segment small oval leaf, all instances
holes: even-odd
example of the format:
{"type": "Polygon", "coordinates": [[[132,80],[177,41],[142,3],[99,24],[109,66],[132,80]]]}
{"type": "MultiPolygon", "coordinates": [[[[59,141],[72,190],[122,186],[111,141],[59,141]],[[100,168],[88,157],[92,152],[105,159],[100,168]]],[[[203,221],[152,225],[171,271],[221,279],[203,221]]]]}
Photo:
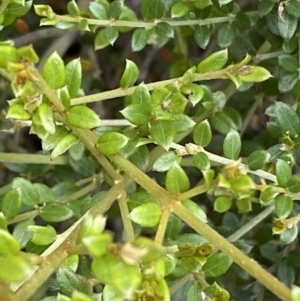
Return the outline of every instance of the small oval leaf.
{"type": "Polygon", "coordinates": [[[103,134],[98,140],[98,145],[97,143],[98,150],[102,153],[106,155],[112,155],[117,153],[124,147],[125,147],[129,140],[130,139],[126,136],[120,133],[116,132],[110,132],[103,134]]]}
{"type": "Polygon", "coordinates": [[[100,124],[101,122],[99,117],[97,113],[93,110],[83,105],[77,105],[79,106],[74,106],[70,108],[67,114],[66,118],[68,123],[72,126],[79,128],[87,129],[94,128],[101,125],[100,124]]]}
{"type": "Polygon", "coordinates": [[[132,61],[127,59],[126,62],[125,70],[124,71],[121,78],[120,85],[123,88],[127,88],[133,85],[137,80],[139,75],[139,71],[137,65],[132,61]]]}

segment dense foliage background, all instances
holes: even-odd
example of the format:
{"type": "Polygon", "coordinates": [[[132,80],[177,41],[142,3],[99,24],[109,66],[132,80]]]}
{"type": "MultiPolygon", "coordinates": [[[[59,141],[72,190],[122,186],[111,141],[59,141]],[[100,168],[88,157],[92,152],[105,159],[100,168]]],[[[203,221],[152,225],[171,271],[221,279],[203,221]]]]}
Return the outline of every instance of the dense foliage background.
{"type": "Polygon", "coordinates": [[[298,22],[300,15],[300,0],[241,1],[221,0],[115,0],[43,1],[3,0],[0,4],[0,170],[0,301],[27,301],[154,300],[195,301],[300,300],[298,231],[300,218],[300,137],[300,70],[300,38],[298,22]]]}

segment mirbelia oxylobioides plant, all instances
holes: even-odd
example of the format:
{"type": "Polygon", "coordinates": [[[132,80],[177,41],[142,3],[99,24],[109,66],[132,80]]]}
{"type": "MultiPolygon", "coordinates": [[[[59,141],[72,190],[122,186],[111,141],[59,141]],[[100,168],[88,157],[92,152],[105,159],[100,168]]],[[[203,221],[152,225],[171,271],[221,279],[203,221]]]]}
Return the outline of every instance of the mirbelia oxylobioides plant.
{"type": "MultiPolygon", "coordinates": [[[[66,183],[53,189],[46,184],[34,183],[24,177],[16,177],[10,185],[0,189],[2,195],[0,221],[0,299],[7,301],[29,300],[33,295],[39,300],[70,300],[74,301],[105,300],[171,300],[171,294],[178,300],[231,300],[227,288],[220,282],[210,281],[224,274],[235,263],[281,299],[287,301],[292,299],[291,290],[247,254],[251,251],[238,240],[274,211],[273,231],[286,244],[292,243],[298,235],[299,214],[291,215],[295,200],[299,199],[300,179],[292,174],[293,154],[299,147],[300,118],[295,110],[285,102],[276,102],[268,107],[265,113],[270,119],[270,124],[279,131],[281,142],[268,150],[256,150],[250,154],[246,161],[240,158],[242,144],[241,133],[249,121],[240,126],[240,117],[236,111],[225,110],[226,96],[221,92],[213,92],[203,82],[219,79],[232,81],[237,89],[267,80],[273,76],[263,67],[257,66],[248,54],[238,62],[230,60],[226,47],[207,56],[197,64],[188,66],[181,76],[148,84],[142,83],[135,85],[139,77],[139,68],[134,61],[127,59],[118,89],[85,96],[81,87],[83,74],[80,58],[66,63],[56,51],[48,57],[40,73],[36,66],[40,59],[32,46],[17,47],[3,41],[0,46],[0,74],[11,82],[11,87],[15,97],[10,100],[6,116],[17,124],[30,125],[30,132],[41,139],[44,155],[0,153],[0,162],[10,162],[61,165],[69,164],[86,176],[75,183],[66,183]],[[234,204],[240,213],[251,212],[253,204],[258,203],[267,208],[245,222],[242,227],[226,238],[217,232],[202,206],[192,199],[205,194],[214,201],[214,210],[221,213],[228,211],[234,204]],[[120,126],[104,126],[99,115],[86,104],[121,97],[126,96],[126,106],[120,112],[125,119],[120,126]],[[124,229],[122,240],[115,242],[112,233],[105,229],[106,220],[105,215],[116,201],[124,229]],[[222,156],[206,150],[213,137],[213,128],[224,135],[222,156]],[[59,292],[42,299],[46,281],[53,280],[59,292]],[[60,232],[54,224],[72,220],[67,230],[60,232]],[[185,169],[193,166],[199,181],[195,182],[185,169]],[[35,217],[40,217],[45,223],[38,224],[35,217]],[[98,293],[94,287],[103,285],[98,293]],[[159,175],[152,177],[151,169],[159,175]],[[184,293],[184,299],[177,299],[184,293]]],[[[64,29],[75,27],[82,31],[102,29],[95,36],[95,50],[114,44],[120,33],[134,29],[131,43],[133,51],[141,51],[151,40],[158,48],[169,41],[177,27],[194,26],[196,43],[205,49],[210,37],[210,24],[224,23],[219,32],[241,25],[243,18],[251,23],[259,14],[238,12],[223,16],[208,18],[217,6],[209,1],[170,1],[170,6],[159,0],[143,0],[141,11],[144,21],[137,20],[135,13],[119,0],[110,2],[99,0],[90,3],[87,11],[80,10],[75,1],[68,2],[69,15],[57,15],[48,5],[34,5],[35,13],[42,17],[40,25],[51,25],[64,29]]],[[[17,6],[26,13],[32,1],[3,1],[2,7],[17,6]]],[[[0,9],[6,21],[12,18],[13,10],[0,9]]],[[[261,101],[264,94],[259,93],[255,96],[257,105],[261,101]]],[[[299,300],[299,292],[295,289],[292,300],[299,300]]]]}

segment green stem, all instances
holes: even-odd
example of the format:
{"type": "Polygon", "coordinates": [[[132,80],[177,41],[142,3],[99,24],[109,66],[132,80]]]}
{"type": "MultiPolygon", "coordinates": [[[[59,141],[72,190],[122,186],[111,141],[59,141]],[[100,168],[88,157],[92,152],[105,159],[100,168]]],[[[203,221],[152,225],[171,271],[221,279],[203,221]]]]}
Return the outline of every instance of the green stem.
{"type": "Polygon", "coordinates": [[[285,301],[291,301],[291,292],[289,288],[275,277],[268,272],[260,266],[257,262],[250,258],[214,230],[204,223],[199,219],[195,218],[194,214],[183,207],[181,203],[175,202],[173,212],[180,218],[199,233],[205,237],[217,248],[230,257],[239,265],[246,271],[255,278],[261,283],[265,286],[273,293],[281,299],[285,301]]]}
{"type": "Polygon", "coordinates": [[[156,232],[155,239],[154,241],[160,244],[162,244],[165,234],[169,218],[171,213],[171,209],[170,206],[167,206],[163,208],[163,210],[162,215],[159,223],[158,228],[156,232]]]}
{"type": "Polygon", "coordinates": [[[9,153],[1,153],[0,151],[0,162],[22,163],[27,164],[36,164],[57,165],[68,165],[69,161],[67,156],[62,156],[58,157],[53,160],[50,160],[50,155],[30,154],[9,153]]]}
{"type": "Polygon", "coordinates": [[[124,231],[127,243],[128,242],[133,242],[135,238],[134,232],[133,228],[132,223],[129,217],[129,212],[126,195],[122,193],[118,199],[118,202],[121,214],[121,216],[124,228],[124,231]]]}
{"type": "Polygon", "coordinates": [[[58,202],[65,203],[67,203],[71,201],[76,200],[86,195],[94,190],[97,186],[97,182],[95,181],[93,181],[93,182],[81,189],[72,194],[62,198],[63,199],[59,199],[58,202]]]}
{"type": "MultiPolygon", "coordinates": [[[[82,17],[65,16],[57,15],[53,18],[55,21],[60,22],[79,23],[83,20],[87,20],[88,24],[98,26],[104,27],[115,26],[119,27],[142,28],[150,29],[156,26],[160,22],[165,22],[174,27],[186,26],[201,25],[207,25],[221,23],[230,22],[235,19],[235,15],[231,14],[230,16],[222,17],[208,18],[203,20],[197,19],[199,20],[182,20],[178,21],[170,20],[162,20],[148,21],[148,22],[140,20],[135,21],[117,20],[106,20],[90,19],[82,17]]],[[[251,17],[258,16],[258,11],[253,11],[246,14],[251,17]]]]}
{"type": "Polygon", "coordinates": [[[7,221],[8,225],[20,222],[28,219],[32,219],[39,215],[40,213],[40,209],[36,209],[25,213],[20,214],[9,220],[7,221]]]}
{"type": "Polygon", "coordinates": [[[273,52],[261,54],[258,54],[252,59],[256,62],[254,63],[258,63],[264,60],[267,60],[273,58],[278,58],[278,56],[285,54],[287,53],[283,51],[275,51],[277,52],[273,52]]]}
{"type": "MultiPolygon", "coordinates": [[[[112,90],[75,98],[71,100],[71,105],[85,104],[95,102],[131,95],[135,91],[136,87],[130,87],[125,89],[119,88],[112,90]]],[[[195,74],[194,82],[207,80],[218,79],[223,78],[223,79],[227,78],[226,73],[229,73],[227,69],[220,70],[203,74],[199,73],[195,74]]],[[[177,82],[180,83],[182,78],[177,78],[165,80],[147,84],[145,85],[149,91],[151,91],[157,88],[166,86],[177,82]]]]}
{"type": "Polygon", "coordinates": [[[192,279],[193,278],[193,274],[189,273],[187,274],[183,277],[178,280],[175,284],[170,287],[170,293],[172,294],[174,293],[186,283],[192,279]]]}
{"type": "Polygon", "coordinates": [[[211,188],[204,185],[200,185],[198,186],[193,188],[185,192],[179,194],[181,195],[178,196],[178,200],[182,200],[189,199],[193,197],[204,193],[208,191],[211,188]]]}
{"type": "Polygon", "coordinates": [[[228,241],[231,242],[237,241],[240,238],[245,234],[251,230],[258,224],[262,221],[274,211],[274,206],[272,205],[268,207],[263,211],[257,215],[246,224],[243,226],[238,230],[227,238],[228,241]]]}

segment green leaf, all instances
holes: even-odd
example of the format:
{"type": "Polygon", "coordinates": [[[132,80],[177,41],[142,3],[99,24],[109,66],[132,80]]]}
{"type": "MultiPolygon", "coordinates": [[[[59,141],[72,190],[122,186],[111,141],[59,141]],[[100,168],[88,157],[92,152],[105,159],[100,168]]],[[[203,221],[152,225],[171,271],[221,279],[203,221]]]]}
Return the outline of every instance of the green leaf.
{"type": "Polygon", "coordinates": [[[120,85],[123,88],[127,88],[133,85],[137,80],[139,75],[139,71],[137,66],[133,61],[126,59],[126,66],[121,78],[120,85]]]}
{"type": "Polygon", "coordinates": [[[103,134],[98,140],[97,146],[99,151],[104,154],[107,155],[112,155],[117,153],[124,147],[125,147],[129,140],[130,139],[126,136],[120,133],[116,132],[110,132],[103,134]]]}
{"type": "Polygon", "coordinates": [[[108,14],[110,18],[111,19],[115,19],[115,20],[120,18],[124,5],[124,1],[120,0],[114,0],[110,5],[108,9],[108,14]]]}
{"type": "Polygon", "coordinates": [[[300,288],[297,286],[293,286],[291,292],[292,301],[300,301],[300,288]]]}
{"type": "Polygon", "coordinates": [[[31,114],[26,110],[25,110],[23,105],[19,104],[14,104],[10,106],[7,113],[6,118],[9,119],[9,118],[19,120],[27,120],[31,119],[31,114]]]}
{"type": "Polygon", "coordinates": [[[105,254],[104,256],[98,257],[93,260],[92,266],[92,270],[95,276],[102,282],[111,286],[116,295],[122,298],[122,300],[127,299],[133,299],[134,290],[135,291],[141,283],[142,279],[141,273],[139,267],[135,265],[130,265],[116,258],[110,254],[105,254]],[[126,277],[123,276],[126,275],[126,277]]]}
{"type": "Polygon", "coordinates": [[[173,38],[174,36],[174,30],[172,26],[165,22],[159,22],[155,27],[155,31],[157,35],[168,38],[173,38]]]}
{"type": "Polygon", "coordinates": [[[223,253],[218,253],[213,255],[208,258],[206,263],[203,265],[202,270],[207,277],[216,277],[221,275],[225,273],[233,263],[233,260],[225,254],[223,253]]]}
{"type": "Polygon", "coordinates": [[[16,62],[17,61],[19,57],[17,49],[15,47],[8,45],[0,45],[0,54],[1,52],[0,61],[0,68],[7,68],[7,64],[10,63],[16,62]]]}
{"type": "Polygon", "coordinates": [[[287,12],[291,15],[295,16],[296,17],[300,17],[300,4],[298,0],[291,0],[293,1],[289,1],[286,5],[285,8],[287,12]]]}
{"type": "Polygon", "coordinates": [[[200,48],[205,49],[208,44],[210,40],[210,35],[211,35],[209,27],[205,25],[199,26],[201,25],[196,25],[194,32],[194,38],[196,43],[200,48]]]}
{"type": "Polygon", "coordinates": [[[300,131],[300,119],[294,110],[288,105],[282,102],[276,102],[276,103],[268,107],[265,113],[269,116],[272,117],[277,120],[281,128],[284,133],[287,133],[292,136],[296,136],[300,131]]]}
{"type": "Polygon", "coordinates": [[[214,210],[220,213],[226,212],[227,211],[231,208],[232,202],[232,198],[228,196],[219,196],[215,199],[214,204],[214,210]]]}
{"type": "Polygon", "coordinates": [[[234,131],[233,129],[229,131],[226,136],[223,145],[223,150],[225,157],[235,160],[237,159],[241,150],[241,139],[239,134],[235,129],[234,131]]]}
{"type": "Polygon", "coordinates": [[[163,154],[154,162],[153,166],[153,170],[159,172],[161,172],[168,171],[172,166],[177,159],[178,158],[174,151],[170,151],[163,154]]]}
{"type": "Polygon", "coordinates": [[[150,36],[150,31],[144,28],[138,28],[137,30],[136,28],[132,35],[131,44],[132,51],[135,52],[142,50],[147,44],[148,40],[150,36]]]}
{"type": "Polygon", "coordinates": [[[219,132],[223,134],[227,134],[230,130],[235,129],[236,129],[236,125],[234,124],[232,120],[225,112],[221,111],[220,112],[216,112],[211,118],[211,122],[215,129],[219,132]]]}
{"type": "Polygon", "coordinates": [[[64,268],[61,268],[57,271],[56,276],[56,280],[61,292],[65,295],[67,296],[71,296],[74,291],[79,291],[84,292],[87,290],[86,285],[81,278],[80,278],[73,272],[68,269],[64,268]]]}
{"type": "Polygon", "coordinates": [[[72,145],[77,144],[79,140],[77,136],[74,134],[68,134],[62,138],[54,148],[52,152],[51,151],[50,159],[53,160],[57,157],[66,152],[72,145]]]}
{"type": "Polygon", "coordinates": [[[299,63],[297,59],[294,56],[286,54],[278,57],[278,62],[279,66],[283,67],[286,71],[291,72],[297,72],[297,71],[299,67],[299,63]]]}
{"type": "Polygon", "coordinates": [[[7,219],[10,219],[16,216],[19,212],[21,208],[22,202],[20,189],[16,188],[18,189],[13,189],[7,192],[4,196],[1,203],[1,209],[3,213],[7,219]]]}
{"type": "Polygon", "coordinates": [[[209,122],[207,121],[209,120],[204,120],[196,125],[194,128],[193,133],[193,139],[196,144],[202,146],[202,147],[206,147],[210,142],[212,138],[212,134],[209,122]]]}
{"type": "Polygon", "coordinates": [[[205,211],[196,203],[188,199],[186,200],[181,201],[182,205],[188,210],[192,213],[200,220],[205,223],[207,223],[207,217],[205,211]]]}
{"type": "Polygon", "coordinates": [[[171,119],[173,122],[176,134],[184,132],[191,128],[195,125],[195,122],[188,116],[184,114],[175,114],[177,115],[172,115],[171,119]]]}
{"type": "Polygon", "coordinates": [[[294,205],[294,203],[291,197],[287,195],[284,194],[278,195],[275,200],[275,212],[277,216],[281,219],[285,219],[289,216],[293,209],[294,205]]]}
{"type": "Polygon", "coordinates": [[[287,40],[290,40],[294,35],[297,28],[298,21],[297,17],[296,17],[291,14],[289,14],[287,10],[283,10],[281,18],[278,18],[278,30],[281,37],[287,40]]]}
{"type": "Polygon", "coordinates": [[[86,247],[93,257],[94,256],[101,256],[107,252],[108,248],[112,242],[113,239],[111,234],[107,233],[101,233],[103,234],[94,235],[83,237],[82,242],[86,247]]]}
{"type": "Polygon", "coordinates": [[[38,108],[38,112],[41,122],[42,125],[47,132],[52,135],[55,134],[56,128],[55,123],[53,117],[53,112],[51,108],[48,104],[44,103],[42,103],[38,108]]]}
{"type": "Polygon", "coordinates": [[[100,124],[101,122],[99,117],[97,113],[93,110],[83,105],[77,105],[79,106],[74,106],[70,108],[67,114],[66,119],[68,123],[72,126],[79,128],[87,129],[94,128],[101,125],[100,124]]]}
{"type": "Polygon", "coordinates": [[[143,105],[144,104],[138,104],[136,105],[132,105],[128,106],[120,112],[127,120],[136,125],[147,125],[150,119],[152,111],[151,112],[151,107],[143,105]]]}
{"type": "Polygon", "coordinates": [[[168,150],[170,146],[173,141],[175,134],[175,129],[173,121],[169,120],[157,120],[157,121],[153,123],[150,129],[150,132],[153,139],[156,142],[162,147],[166,150],[168,150]]]}
{"type": "Polygon", "coordinates": [[[201,73],[205,73],[214,71],[219,70],[223,68],[227,62],[228,58],[228,53],[227,49],[225,49],[214,53],[200,62],[197,67],[197,71],[201,73]]]}
{"type": "Polygon", "coordinates": [[[46,81],[50,87],[54,89],[58,89],[63,87],[65,83],[65,68],[64,63],[61,57],[59,56],[57,52],[54,52],[46,61],[43,67],[43,76],[46,81]]]}
{"type": "Polygon", "coordinates": [[[203,288],[202,287],[198,282],[195,281],[189,285],[186,293],[186,301],[198,301],[203,300],[202,297],[203,288]]]}
{"type": "Polygon", "coordinates": [[[21,256],[7,256],[5,257],[0,257],[0,267],[1,265],[0,274],[0,280],[6,282],[10,283],[13,282],[19,282],[24,280],[29,276],[32,269],[28,262],[28,259],[20,257],[21,256]]]}
{"type": "Polygon", "coordinates": [[[39,62],[39,58],[32,45],[27,45],[29,46],[24,46],[17,49],[18,54],[20,57],[33,63],[37,63],[39,62]]]}
{"type": "Polygon", "coordinates": [[[238,209],[239,213],[246,213],[252,210],[252,199],[250,198],[241,198],[243,199],[239,199],[236,201],[236,205],[238,209]]]}
{"type": "Polygon", "coordinates": [[[22,249],[25,248],[27,244],[30,240],[32,236],[32,234],[28,229],[27,227],[30,225],[34,225],[35,223],[33,219],[28,219],[17,223],[13,231],[13,236],[19,241],[21,250],[22,249]]]}
{"type": "Polygon", "coordinates": [[[260,82],[264,81],[268,79],[272,76],[268,70],[262,67],[258,66],[249,66],[247,65],[240,68],[239,71],[238,79],[242,81],[243,82],[250,82],[254,83],[256,82],[260,82]]]}
{"type": "Polygon", "coordinates": [[[67,5],[67,9],[70,15],[74,16],[78,16],[80,15],[80,11],[75,1],[76,0],[74,0],[70,1],[67,5]]]}
{"type": "Polygon", "coordinates": [[[47,203],[41,210],[41,211],[40,215],[42,219],[48,222],[59,222],[64,221],[72,217],[73,213],[71,209],[66,205],[62,203],[47,203]]]}
{"type": "Polygon", "coordinates": [[[176,161],[172,166],[168,171],[166,177],[166,186],[167,190],[173,193],[180,193],[184,192],[188,190],[190,186],[190,182],[188,177],[185,172],[176,161]]]}
{"type": "Polygon", "coordinates": [[[233,22],[233,25],[240,30],[246,30],[250,28],[251,26],[251,20],[249,16],[245,13],[241,11],[237,13],[233,22]]]}
{"type": "Polygon", "coordinates": [[[143,227],[152,227],[156,226],[159,222],[161,217],[162,211],[160,206],[155,203],[146,203],[134,208],[131,212],[130,211],[129,217],[132,221],[142,226],[143,227]]]}
{"type": "MultiPolygon", "coordinates": [[[[70,99],[76,97],[78,92],[81,85],[82,72],[82,68],[81,63],[79,58],[74,60],[73,60],[66,65],[65,86],[66,84],[69,92],[70,99]]],[[[94,3],[96,2],[91,2],[94,3]]]]}
{"type": "Polygon", "coordinates": [[[183,2],[177,2],[173,4],[171,8],[171,14],[172,18],[179,18],[184,16],[189,12],[190,8],[190,7],[187,3],[183,2]]]}
{"type": "Polygon", "coordinates": [[[181,89],[180,89],[182,93],[190,95],[189,96],[189,100],[192,104],[194,107],[204,96],[204,89],[199,85],[192,83],[181,86],[181,89]]]}
{"type": "Polygon", "coordinates": [[[131,104],[136,105],[144,105],[151,106],[151,96],[146,85],[143,83],[142,83],[136,87],[132,95],[131,100],[131,104]]]}
{"type": "Polygon", "coordinates": [[[7,256],[10,255],[16,255],[19,253],[20,249],[20,245],[16,238],[15,238],[9,233],[6,230],[0,229],[0,255],[7,256]]]}
{"type": "Polygon", "coordinates": [[[295,193],[299,193],[300,191],[300,178],[295,176],[292,176],[288,181],[287,185],[286,186],[286,187],[290,192],[295,193]]]}
{"type": "Polygon", "coordinates": [[[273,8],[275,5],[275,3],[270,1],[260,1],[258,4],[258,12],[260,17],[262,17],[266,15],[270,12],[271,12],[273,8]]]}
{"type": "Polygon", "coordinates": [[[33,207],[39,204],[39,195],[36,189],[33,184],[29,181],[23,178],[15,178],[12,183],[12,188],[14,189],[18,189],[20,192],[21,201],[28,206],[33,207]]]}
{"type": "Polygon", "coordinates": [[[89,2],[89,9],[90,11],[96,19],[102,20],[106,20],[109,19],[108,16],[107,11],[104,5],[100,2],[101,3],[93,1],[95,2],[89,2]]]}
{"type": "Polygon", "coordinates": [[[211,0],[195,0],[194,3],[195,8],[199,9],[200,10],[201,10],[211,5],[212,5],[212,4],[211,0]]]}
{"type": "Polygon", "coordinates": [[[104,28],[97,33],[97,34],[94,41],[95,50],[103,49],[104,48],[111,44],[110,43],[106,36],[104,28]]]}
{"type": "Polygon", "coordinates": [[[280,281],[281,281],[286,285],[289,287],[293,285],[295,281],[295,268],[291,266],[288,265],[286,260],[284,260],[280,262],[277,268],[277,276],[279,280],[280,281]]]}
{"type": "Polygon", "coordinates": [[[297,80],[297,81],[292,90],[292,95],[295,101],[300,102],[300,80],[297,80]]]}
{"type": "Polygon", "coordinates": [[[32,237],[31,240],[34,244],[39,245],[48,245],[52,243],[56,238],[56,233],[55,229],[51,226],[50,225],[44,226],[30,225],[26,228],[32,233],[32,237]]]}
{"type": "Polygon", "coordinates": [[[42,147],[44,151],[49,151],[53,149],[64,137],[68,135],[68,131],[65,127],[61,126],[57,126],[56,129],[56,131],[54,135],[51,135],[47,134],[46,139],[45,137],[42,141],[42,147]]]}
{"type": "Polygon", "coordinates": [[[210,161],[208,157],[205,153],[201,152],[196,154],[193,156],[193,165],[196,167],[201,170],[205,170],[210,169],[210,161]]]}
{"type": "Polygon", "coordinates": [[[225,48],[230,46],[234,40],[236,34],[233,25],[229,23],[225,23],[227,24],[222,25],[218,32],[218,34],[217,38],[218,44],[221,48],[225,48]]]}
{"type": "Polygon", "coordinates": [[[49,187],[44,184],[38,183],[34,183],[34,187],[35,187],[39,195],[39,202],[40,204],[49,203],[53,202],[55,200],[53,192],[49,187]]]}
{"type": "Polygon", "coordinates": [[[280,186],[284,187],[286,186],[289,179],[291,178],[292,174],[291,166],[285,161],[281,159],[277,159],[276,164],[276,175],[278,183],[280,186]]]}
{"type": "Polygon", "coordinates": [[[247,160],[247,162],[249,169],[253,170],[262,169],[269,160],[270,159],[270,155],[267,151],[263,150],[257,150],[250,154],[250,155],[247,160]]]}
{"type": "Polygon", "coordinates": [[[109,41],[110,45],[113,45],[114,43],[117,39],[119,35],[119,31],[118,30],[115,26],[109,26],[104,29],[104,34],[107,40],[109,41]]]}
{"type": "Polygon", "coordinates": [[[142,17],[146,20],[161,19],[159,18],[163,17],[165,10],[165,1],[163,0],[145,0],[142,2],[141,11],[142,17]]]}

